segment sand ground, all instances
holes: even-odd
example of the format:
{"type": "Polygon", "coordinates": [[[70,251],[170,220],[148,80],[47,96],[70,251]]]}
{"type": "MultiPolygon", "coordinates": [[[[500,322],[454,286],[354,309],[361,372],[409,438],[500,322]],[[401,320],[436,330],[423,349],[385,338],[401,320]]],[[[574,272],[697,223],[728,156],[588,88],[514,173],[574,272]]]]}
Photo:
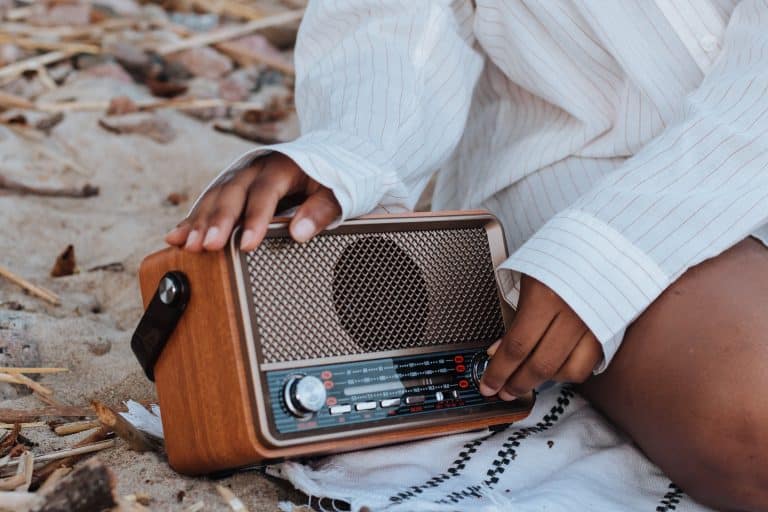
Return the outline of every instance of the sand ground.
{"type": "MultiPolygon", "coordinates": [[[[174,206],[165,200],[170,193],[186,194],[191,200],[224,165],[254,145],[234,137],[216,133],[208,125],[176,112],[165,111],[158,114],[172,125],[177,135],[170,144],[161,144],[141,135],[115,135],[97,126],[102,113],[70,113],[46,138],[22,136],[6,127],[0,127],[0,172],[17,180],[38,184],[80,186],[87,182],[100,187],[100,195],[85,199],[51,198],[0,192],[0,263],[34,282],[45,286],[62,296],[62,306],[55,307],[25,293],[12,284],[0,278],[0,336],[18,335],[37,345],[42,365],[69,368],[67,373],[43,376],[41,382],[55,390],[58,400],[80,406],[95,398],[115,405],[126,399],[146,400],[154,398],[154,387],[146,380],[129,347],[130,336],[142,312],[136,273],[142,256],[163,247],[163,234],[183,218],[191,201],[174,206]],[[74,245],[80,273],[53,279],[48,275],[56,257],[69,243],[74,245]],[[87,271],[92,267],[115,262],[123,263],[124,271],[87,271]],[[49,155],[60,155],[77,163],[75,171],[49,155]]],[[[206,510],[229,510],[215,491],[214,483],[228,485],[252,511],[277,510],[277,502],[289,498],[302,499],[283,484],[254,472],[238,474],[215,482],[201,478],[186,478],[174,473],[157,453],[139,454],[127,450],[121,441],[119,446],[98,455],[115,471],[120,495],[142,492],[152,496],[152,510],[183,510],[198,501],[204,501],[206,510]]],[[[107,100],[119,93],[141,99],[143,93],[134,85],[84,77],[40,99],[82,98],[107,100]]],[[[27,431],[28,436],[39,442],[38,453],[73,445],[77,437],[58,438],[46,428],[27,431]]],[[[42,405],[33,396],[0,401],[0,408],[30,408],[42,405]]]]}

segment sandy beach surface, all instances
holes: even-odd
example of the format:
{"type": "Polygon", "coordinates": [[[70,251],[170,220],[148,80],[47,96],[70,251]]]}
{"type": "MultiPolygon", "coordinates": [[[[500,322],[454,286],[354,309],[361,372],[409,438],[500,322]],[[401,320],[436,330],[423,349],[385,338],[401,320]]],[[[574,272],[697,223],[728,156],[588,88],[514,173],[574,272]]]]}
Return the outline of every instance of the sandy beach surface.
{"type": "MultiPolygon", "coordinates": [[[[5,176],[21,182],[51,187],[95,185],[101,193],[89,198],[57,198],[0,191],[0,263],[34,283],[45,286],[61,296],[62,305],[54,307],[0,278],[0,342],[14,338],[27,344],[32,355],[37,347],[40,366],[69,368],[68,372],[41,376],[40,382],[54,390],[56,399],[69,405],[86,405],[94,398],[116,407],[126,400],[154,400],[154,386],[145,378],[129,347],[130,337],[142,313],[137,278],[138,265],[144,256],[164,246],[163,235],[183,217],[196,195],[221,168],[253,145],[235,137],[217,133],[204,123],[172,110],[155,114],[169,123],[176,135],[170,143],[161,143],[143,135],[114,134],[98,126],[103,112],[71,112],[45,137],[0,125],[0,168],[5,176]],[[70,243],[74,247],[79,273],[53,279],[49,274],[56,258],[70,243]],[[167,199],[171,193],[187,197],[175,206],[167,199]],[[111,270],[89,270],[115,262],[111,270]]],[[[173,472],[160,454],[130,452],[121,440],[116,447],[96,455],[116,473],[118,495],[145,493],[151,497],[151,510],[184,510],[202,500],[205,510],[229,510],[214,488],[217,483],[229,487],[253,511],[275,511],[280,500],[302,498],[281,483],[252,471],[217,480],[183,477],[173,472]]],[[[67,98],[110,99],[120,93],[141,100],[145,93],[136,85],[85,75],[39,99],[55,101],[67,98]]],[[[45,427],[24,430],[25,435],[40,444],[33,451],[40,453],[71,446],[88,433],[60,438],[45,427]]],[[[14,396],[17,392],[5,383],[0,408],[29,409],[43,406],[34,395],[14,396]]],[[[20,366],[19,353],[0,352],[0,366],[20,366]]]]}

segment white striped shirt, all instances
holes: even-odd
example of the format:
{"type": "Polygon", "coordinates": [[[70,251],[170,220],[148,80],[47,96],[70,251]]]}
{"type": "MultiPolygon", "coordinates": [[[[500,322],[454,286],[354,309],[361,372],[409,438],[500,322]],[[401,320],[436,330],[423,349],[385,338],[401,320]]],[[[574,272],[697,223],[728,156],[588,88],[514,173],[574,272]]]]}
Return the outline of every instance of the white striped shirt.
{"type": "MultiPolygon", "coordinates": [[[[323,0],[311,2],[301,26],[296,47],[296,102],[303,135],[293,142],[265,148],[287,154],[311,176],[334,191],[346,219],[382,207],[412,207],[432,174],[440,169],[433,201],[436,209],[487,207],[502,220],[512,254],[497,274],[508,299],[515,303],[521,271],[547,284],[569,304],[604,345],[604,369],[618,348],[625,329],[660,293],[690,267],[720,253],[751,233],[759,235],[768,219],[768,5],[765,0],[629,0],[489,0],[465,1],[387,0],[323,0]]],[[[243,156],[220,176],[222,180],[265,150],[260,149],[243,156]]]]}

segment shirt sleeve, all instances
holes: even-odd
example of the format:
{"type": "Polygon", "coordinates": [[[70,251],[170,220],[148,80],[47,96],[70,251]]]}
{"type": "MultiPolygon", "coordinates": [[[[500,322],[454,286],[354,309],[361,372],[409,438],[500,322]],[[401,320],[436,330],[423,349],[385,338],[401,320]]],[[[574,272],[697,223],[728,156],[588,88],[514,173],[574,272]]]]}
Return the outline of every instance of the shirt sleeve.
{"type": "Polygon", "coordinates": [[[483,58],[476,48],[472,30],[473,8],[468,1],[323,0],[310,2],[299,31],[295,51],[296,75],[296,105],[302,135],[295,141],[258,148],[244,155],[224,170],[209,186],[222,182],[260,156],[272,151],[283,153],[292,159],[311,177],[332,190],[341,206],[342,219],[367,213],[379,205],[412,208],[428,179],[452,153],[462,134],[468,113],[473,90],[483,66],[483,58]]]}
{"type": "Polygon", "coordinates": [[[698,88],[685,99],[679,120],[567,209],[554,217],[504,263],[499,278],[514,294],[522,272],[548,285],[574,309],[603,345],[605,359],[596,371],[603,371],[619,348],[625,329],[676,279],[691,267],[730,248],[768,221],[768,7],[764,0],[745,0],[734,11],[725,32],[721,55],[698,88]]]}

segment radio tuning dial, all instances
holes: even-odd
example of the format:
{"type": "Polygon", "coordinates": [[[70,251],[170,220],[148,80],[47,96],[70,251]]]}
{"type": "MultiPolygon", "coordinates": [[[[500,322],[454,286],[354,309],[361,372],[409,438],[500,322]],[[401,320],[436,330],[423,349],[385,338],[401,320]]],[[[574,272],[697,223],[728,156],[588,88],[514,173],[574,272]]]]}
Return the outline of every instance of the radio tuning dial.
{"type": "Polygon", "coordinates": [[[471,366],[471,376],[474,384],[478,388],[481,379],[488,365],[489,361],[489,357],[485,351],[481,351],[476,353],[473,358],[471,366]]]}
{"type": "Polygon", "coordinates": [[[320,410],[325,404],[327,396],[325,386],[321,380],[313,376],[297,375],[293,375],[286,383],[284,387],[284,399],[286,406],[293,415],[300,418],[308,416],[320,410]]]}

